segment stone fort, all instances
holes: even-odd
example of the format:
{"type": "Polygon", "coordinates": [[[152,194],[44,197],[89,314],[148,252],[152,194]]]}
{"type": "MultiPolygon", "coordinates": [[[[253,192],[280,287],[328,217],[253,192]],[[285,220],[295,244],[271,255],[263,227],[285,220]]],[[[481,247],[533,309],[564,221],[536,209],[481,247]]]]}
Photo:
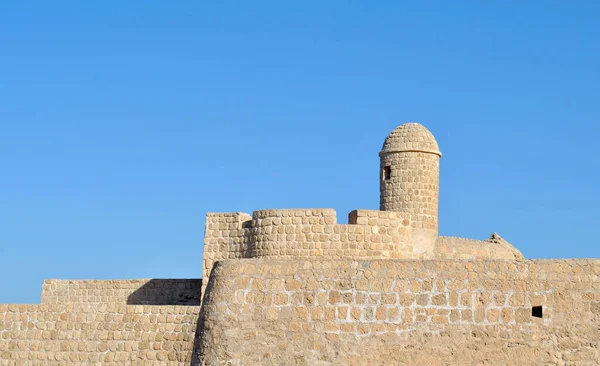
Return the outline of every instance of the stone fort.
{"type": "Polygon", "coordinates": [[[43,283],[41,305],[0,304],[0,365],[63,365],[68,364],[157,365],[455,365],[600,365],[600,259],[537,260],[524,258],[518,250],[495,233],[485,240],[438,236],[439,165],[442,154],[433,135],[423,125],[406,122],[388,135],[379,154],[380,210],[355,210],[349,213],[348,224],[338,224],[334,209],[286,209],[207,214],[201,279],[95,280],[47,280],[43,283]]]}

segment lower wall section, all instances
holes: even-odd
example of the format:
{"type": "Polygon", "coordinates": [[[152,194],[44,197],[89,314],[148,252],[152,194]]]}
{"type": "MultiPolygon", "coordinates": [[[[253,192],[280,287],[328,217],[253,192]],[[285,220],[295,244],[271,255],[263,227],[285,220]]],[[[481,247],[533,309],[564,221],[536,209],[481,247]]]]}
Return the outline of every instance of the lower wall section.
{"type": "Polygon", "coordinates": [[[97,363],[119,365],[131,364],[142,365],[190,365],[198,329],[199,306],[150,306],[57,304],[27,305],[8,305],[0,304],[0,365],[41,365],[92,364],[97,363]]]}
{"type": "Polygon", "coordinates": [[[47,304],[73,303],[100,304],[159,305],[200,305],[202,279],[145,279],[123,280],[58,280],[52,279],[44,281],[42,288],[42,303],[47,304]]]}
{"type": "Polygon", "coordinates": [[[83,302],[58,302],[38,305],[0,305],[0,365],[62,365],[69,364],[152,365],[280,364],[291,365],[444,365],[453,364],[534,365],[600,365],[600,260],[469,261],[453,260],[346,260],[330,261],[244,259],[216,262],[204,295],[201,320],[199,306],[124,305],[120,296],[116,303],[96,304],[91,297],[83,302]]]}
{"type": "Polygon", "coordinates": [[[248,259],[218,262],[213,269],[203,306],[202,353],[206,364],[230,363],[236,365],[264,363],[271,364],[319,365],[426,364],[432,365],[453,364],[600,364],[600,260],[479,261],[416,261],[404,260],[342,261],[284,261],[248,259]],[[535,317],[538,311],[542,309],[542,318],[535,317]]]}

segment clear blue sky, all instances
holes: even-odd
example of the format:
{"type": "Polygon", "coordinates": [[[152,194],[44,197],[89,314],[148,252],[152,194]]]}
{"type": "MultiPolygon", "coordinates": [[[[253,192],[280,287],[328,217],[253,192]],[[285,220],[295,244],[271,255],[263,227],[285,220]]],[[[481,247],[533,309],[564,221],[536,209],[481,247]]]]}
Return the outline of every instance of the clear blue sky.
{"type": "Polygon", "coordinates": [[[495,230],[531,258],[600,257],[598,237],[600,164],[598,159],[600,60],[600,2],[596,1],[300,1],[28,1],[2,2],[0,15],[0,302],[38,302],[43,278],[82,279],[200,277],[205,213],[209,211],[245,211],[268,208],[335,207],[342,223],[353,208],[378,209],[378,152],[387,133],[405,121],[420,121],[434,133],[444,154],[441,163],[440,234],[484,239],[495,230]]]}

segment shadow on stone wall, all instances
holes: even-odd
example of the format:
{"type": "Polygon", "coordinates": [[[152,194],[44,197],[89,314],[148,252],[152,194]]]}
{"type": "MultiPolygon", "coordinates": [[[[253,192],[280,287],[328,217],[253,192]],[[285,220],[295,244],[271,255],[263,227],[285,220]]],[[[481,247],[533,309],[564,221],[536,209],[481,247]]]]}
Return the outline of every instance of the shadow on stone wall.
{"type": "Polygon", "coordinates": [[[202,281],[201,279],[152,279],[128,296],[127,301],[127,305],[172,305],[199,306],[200,304],[202,281]]]}

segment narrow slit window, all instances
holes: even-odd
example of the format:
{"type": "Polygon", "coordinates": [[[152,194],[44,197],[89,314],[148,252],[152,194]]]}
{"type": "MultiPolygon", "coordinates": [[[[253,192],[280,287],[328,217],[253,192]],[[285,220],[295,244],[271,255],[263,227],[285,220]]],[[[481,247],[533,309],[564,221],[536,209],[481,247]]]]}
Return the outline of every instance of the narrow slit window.
{"type": "Polygon", "coordinates": [[[384,169],[384,179],[387,180],[391,179],[391,166],[385,166],[384,169]]]}
{"type": "Polygon", "coordinates": [[[532,316],[535,317],[539,318],[543,318],[543,307],[541,306],[533,306],[532,309],[532,316]]]}

